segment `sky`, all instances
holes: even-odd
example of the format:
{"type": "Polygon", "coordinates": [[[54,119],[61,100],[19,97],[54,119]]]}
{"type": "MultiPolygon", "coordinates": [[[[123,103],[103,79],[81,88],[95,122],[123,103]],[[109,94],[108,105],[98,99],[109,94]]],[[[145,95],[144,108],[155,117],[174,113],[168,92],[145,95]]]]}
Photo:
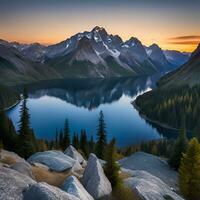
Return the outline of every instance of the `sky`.
{"type": "Polygon", "coordinates": [[[146,46],[156,43],[163,49],[171,49],[183,51],[193,51],[200,42],[200,0],[100,0],[13,0],[0,0],[0,38],[10,41],[15,41],[23,43],[32,43],[37,42],[48,45],[60,42],[79,32],[88,31],[97,26],[103,27],[111,34],[118,34],[124,41],[132,37],[137,37],[146,46]]]}

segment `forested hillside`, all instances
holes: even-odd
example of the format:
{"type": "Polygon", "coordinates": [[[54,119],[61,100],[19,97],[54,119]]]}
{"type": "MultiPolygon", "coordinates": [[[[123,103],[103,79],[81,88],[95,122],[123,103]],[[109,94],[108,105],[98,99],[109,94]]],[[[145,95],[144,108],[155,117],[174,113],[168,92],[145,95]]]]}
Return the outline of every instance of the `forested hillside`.
{"type": "Polygon", "coordinates": [[[0,108],[5,108],[10,106],[17,102],[19,98],[19,94],[14,90],[11,88],[6,86],[0,85],[0,108]]]}
{"type": "Polygon", "coordinates": [[[165,89],[157,89],[138,97],[135,103],[140,109],[141,113],[145,114],[149,118],[160,122],[176,128],[180,128],[184,116],[185,120],[185,125],[187,129],[192,130],[199,130],[200,118],[199,119],[200,107],[200,85],[191,87],[187,86],[179,88],[165,89]]]}
{"type": "Polygon", "coordinates": [[[161,78],[158,82],[158,88],[141,96],[138,97],[135,103],[139,108],[141,113],[150,119],[169,126],[174,127],[180,129],[183,118],[184,118],[184,122],[187,129],[199,133],[200,127],[200,120],[198,114],[200,110],[200,90],[199,77],[200,67],[199,63],[200,57],[200,44],[192,54],[190,60],[180,68],[172,72],[167,74],[161,78]]]}

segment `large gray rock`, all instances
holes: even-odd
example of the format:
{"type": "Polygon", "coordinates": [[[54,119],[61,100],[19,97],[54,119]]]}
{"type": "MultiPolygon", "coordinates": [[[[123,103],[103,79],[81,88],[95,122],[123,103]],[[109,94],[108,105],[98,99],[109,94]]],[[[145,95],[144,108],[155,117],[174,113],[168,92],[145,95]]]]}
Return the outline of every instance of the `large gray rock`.
{"type": "Polygon", "coordinates": [[[82,178],[81,181],[86,190],[92,195],[94,199],[98,199],[104,197],[109,196],[112,191],[112,189],[111,185],[109,181],[105,175],[102,167],[98,159],[94,154],[90,154],[88,162],[82,178]]]}
{"type": "Polygon", "coordinates": [[[4,160],[4,159],[8,158],[12,159],[13,162],[25,162],[25,160],[16,154],[16,153],[5,150],[1,149],[3,150],[0,150],[0,160],[4,160]]]}
{"type": "Polygon", "coordinates": [[[28,177],[20,173],[15,170],[3,167],[3,168],[0,169],[0,200],[22,200],[23,198],[23,191],[29,187],[30,185],[35,184],[35,181],[28,177]]]}
{"type": "Polygon", "coordinates": [[[76,160],[72,168],[71,169],[72,172],[80,171],[84,169],[82,167],[78,160],[76,160]]]}
{"type": "Polygon", "coordinates": [[[175,189],[176,189],[177,185],[178,176],[177,172],[170,168],[167,162],[159,157],[154,155],[142,152],[138,152],[128,157],[127,157],[119,161],[119,163],[121,166],[121,167],[132,170],[142,170],[146,171],[155,176],[159,178],[164,182],[175,189]]]}
{"type": "Polygon", "coordinates": [[[64,151],[64,155],[65,154],[76,160],[78,160],[80,164],[83,164],[85,161],[82,155],[71,145],[64,151]]]}
{"type": "Polygon", "coordinates": [[[49,169],[53,170],[54,171],[61,172],[72,168],[76,162],[75,160],[65,154],[60,151],[50,150],[52,151],[39,152],[32,155],[28,160],[28,162],[32,164],[35,163],[41,163],[49,167],[49,169]]]}
{"type": "Polygon", "coordinates": [[[183,200],[183,198],[178,195],[174,192],[173,192],[171,188],[161,180],[158,178],[145,171],[141,170],[133,170],[131,175],[133,176],[124,180],[125,185],[133,189],[139,196],[140,197],[145,200],[164,200],[168,199],[175,200],[183,200]]]}
{"type": "Polygon", "coordinates": [[[35,179],[33,175],[31,165],[27,162],[18,162],[10,166],[10,168],[15,170],[25,175],[31,177],[29,178],[35,179]]]}
{"type": "Polygon", "coordinates": [[[37,183],[33,185],[28,189],[24,192],[24,200],[79,200],[78,198],[72,195],[67,193],[56,187],[50,185],[46,183],[40,182],[42,183],[37,183]]]}
{"type": "Polygon", "coordinates": [[[62,189],[68,193],[73,195],[77,197],[78,199],[83,200],[94,200],[92,196],[87,192],[83,186],[75,176],[71,176],[69,177],[65,180],[63,184],[62,189]]]}

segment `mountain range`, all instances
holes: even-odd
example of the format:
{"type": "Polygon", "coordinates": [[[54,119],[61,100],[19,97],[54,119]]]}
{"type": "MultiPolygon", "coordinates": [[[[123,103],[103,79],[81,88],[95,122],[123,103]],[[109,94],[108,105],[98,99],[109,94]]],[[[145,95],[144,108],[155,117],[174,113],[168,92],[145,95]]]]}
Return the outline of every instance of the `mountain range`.
{"type": "Polygon", "coordinates": [[[67,39],[57,44],[45,46],[38,43],[30,44],[22,44],[15,42],[8,42],[4,40],[0,40],[0,83],[11,85],[27,82],[32,82],[38,80],[52,79],[69,78],[107,78],[112,77],[135,76],[148,75],[161,72],[167,72],[177,68],[186,62],[190,56],[189,54],[175,51],[163,51],[158,45],[154,44],[149,47],[145,47],[138,39],[133,37],[126,41],[125,42],[117,35],[108,34],[104,28],[98,26],[90,31],[86,31],[82,33],[78,33],[67,39]]]}
{"type": "Polygon", "coordinates": [[[192,86],[198,84],[200,84],[200,44],[199,44],[195,51],[192,53],[190,59],[181,67],[169,73],[164,76],[158,81],[158,85],[164,87],[177,87],[187,85],[192,86]]]}

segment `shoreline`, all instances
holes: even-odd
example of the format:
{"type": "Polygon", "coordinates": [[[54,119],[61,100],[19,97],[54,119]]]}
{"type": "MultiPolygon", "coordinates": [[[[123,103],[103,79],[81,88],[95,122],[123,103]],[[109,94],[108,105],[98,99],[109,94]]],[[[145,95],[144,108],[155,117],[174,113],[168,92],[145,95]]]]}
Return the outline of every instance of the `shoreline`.
{"type": "Polygon", "coordinates": [[[13,108],[19,104],[21,100],[16,101],[13,105],[12,103],[12,105],[2,109],[5,111],[7,111],[13,108]]]}
{"type": "MultiPolygon", "coordinates": [[[[131,103],[136,110],[138,111],[140,116],[144,119],[161,127],[172,130],[177,131],[181,130],[180,129],[173,127],[170,126],[164,123],[158,122],[160,121],[153,120],[149,118],[144,114],[142,112],[140,108],[136,105],[135,100],[132,102],[131,103]]],[[[191,130],[187,130],[187,132],[192,132],[191,130]]]]}

